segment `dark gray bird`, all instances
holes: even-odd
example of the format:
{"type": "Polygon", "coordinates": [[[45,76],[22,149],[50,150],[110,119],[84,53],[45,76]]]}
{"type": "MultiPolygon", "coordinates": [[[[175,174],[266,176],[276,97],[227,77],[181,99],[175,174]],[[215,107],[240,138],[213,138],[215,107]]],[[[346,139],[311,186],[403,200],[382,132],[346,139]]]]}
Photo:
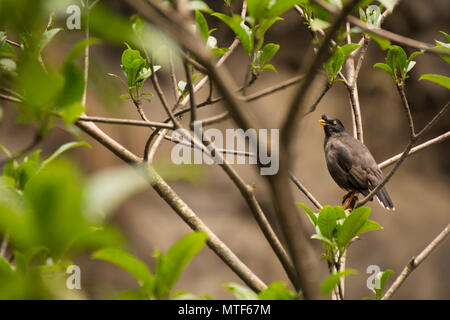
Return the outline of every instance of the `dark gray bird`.
{"type": "MultiPolygon", "coordinates": [[[[347,200],[344,208],[349,207],[358,192],[366,197],[383,179],[382,173],[372,155],[364,144],[347,133],[340,119],[330,118],[323,114],[319,122],[324,128],[325,135],[324,144],[324,148],[326,161],[329,172],[336,183],[349,193],[343,198],[343,203],[347,200]]],[[[383,187],[378,192],[376,196],[382,206],[389,210],[395,210],[393,203],[385,187],[383,187]]]]}

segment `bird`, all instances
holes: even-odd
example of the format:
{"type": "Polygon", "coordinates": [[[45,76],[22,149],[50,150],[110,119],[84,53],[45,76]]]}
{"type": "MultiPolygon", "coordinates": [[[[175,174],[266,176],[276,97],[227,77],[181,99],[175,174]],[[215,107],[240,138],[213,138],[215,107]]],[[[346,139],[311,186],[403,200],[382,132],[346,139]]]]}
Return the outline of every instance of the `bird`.
{"type": "MultiPolygon", "coordinates": [[[[346,132],[344,126],[340,120],[336,118],[328,118],[326,115],[322,115],[319,123],[324,129],[325,134],[324,141],[324,146],[325,158],[328,170],[332,178],[340,187],[348,192],[343,198],[344,210],[355,203],[359,192],[365,197],[383,181],[383,175],[374,158],[368,149],[363,143],[346,132]]],[[[395,210],[394,205],[385,187],[383,187],[375,194],[381,206],[389,210],[395,210]]]]}

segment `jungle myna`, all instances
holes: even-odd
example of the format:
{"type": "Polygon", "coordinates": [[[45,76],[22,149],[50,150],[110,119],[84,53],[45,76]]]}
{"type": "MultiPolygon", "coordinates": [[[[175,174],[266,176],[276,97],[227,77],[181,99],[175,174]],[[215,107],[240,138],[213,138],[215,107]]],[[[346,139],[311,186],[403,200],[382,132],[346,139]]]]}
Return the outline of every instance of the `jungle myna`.
{"type": "MultiPolygon", "coordinates": [[[[356,194],[359,193],[366,196],[382,181],[383,177],[382,173],[370,152],[364,144],[347,133],[340,119],[330,118],[323,114],[319,122],[324,128],[325,136],[324,143],[324,147],[326,162],[330,174],[334,180],[341,188],[345,189],[348,193],[344,198],[343,203],[347,200],[343,208],[347,208],[353,202],[356,194]]],[[[383,186],[376,195],[381,205],[388,210],[395,210],[394,206],[386,189],[383,186]]]]}

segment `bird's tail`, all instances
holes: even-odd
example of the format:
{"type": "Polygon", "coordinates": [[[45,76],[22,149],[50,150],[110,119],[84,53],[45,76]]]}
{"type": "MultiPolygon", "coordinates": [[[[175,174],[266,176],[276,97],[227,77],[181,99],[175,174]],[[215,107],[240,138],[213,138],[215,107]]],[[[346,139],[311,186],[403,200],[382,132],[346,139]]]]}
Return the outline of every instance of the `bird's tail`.
{"type": "Polygon", "coordinates": [[[384,187],[380,189],[376,195],[380,205],[386,209],[395,211],[395,208],[393,203],[385,187],[384,187]]]}

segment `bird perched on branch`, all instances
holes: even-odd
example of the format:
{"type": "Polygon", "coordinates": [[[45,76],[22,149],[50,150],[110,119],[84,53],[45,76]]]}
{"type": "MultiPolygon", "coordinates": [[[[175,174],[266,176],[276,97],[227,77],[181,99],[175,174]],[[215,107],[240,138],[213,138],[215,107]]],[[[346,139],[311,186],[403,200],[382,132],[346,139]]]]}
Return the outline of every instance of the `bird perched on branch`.
{"type": "MultiPolygon", "coordinates": [[[[364,144],[347,133],[341,121],[335,118],[329,118],[324,114],[319,121],[320,125],[323,126],[325,134],[324,147],[326,162],[330,175],[339,186],[348,192],[343,199],[344,209],[355,204],[358,192],[366,196],[382,182],[383,176],[381,171],[369,150],[364,144]]],[[[375,194],[381,206],[389,210],[395,210],[393,203],[385,187],[383,187],[375,194]]]]}

